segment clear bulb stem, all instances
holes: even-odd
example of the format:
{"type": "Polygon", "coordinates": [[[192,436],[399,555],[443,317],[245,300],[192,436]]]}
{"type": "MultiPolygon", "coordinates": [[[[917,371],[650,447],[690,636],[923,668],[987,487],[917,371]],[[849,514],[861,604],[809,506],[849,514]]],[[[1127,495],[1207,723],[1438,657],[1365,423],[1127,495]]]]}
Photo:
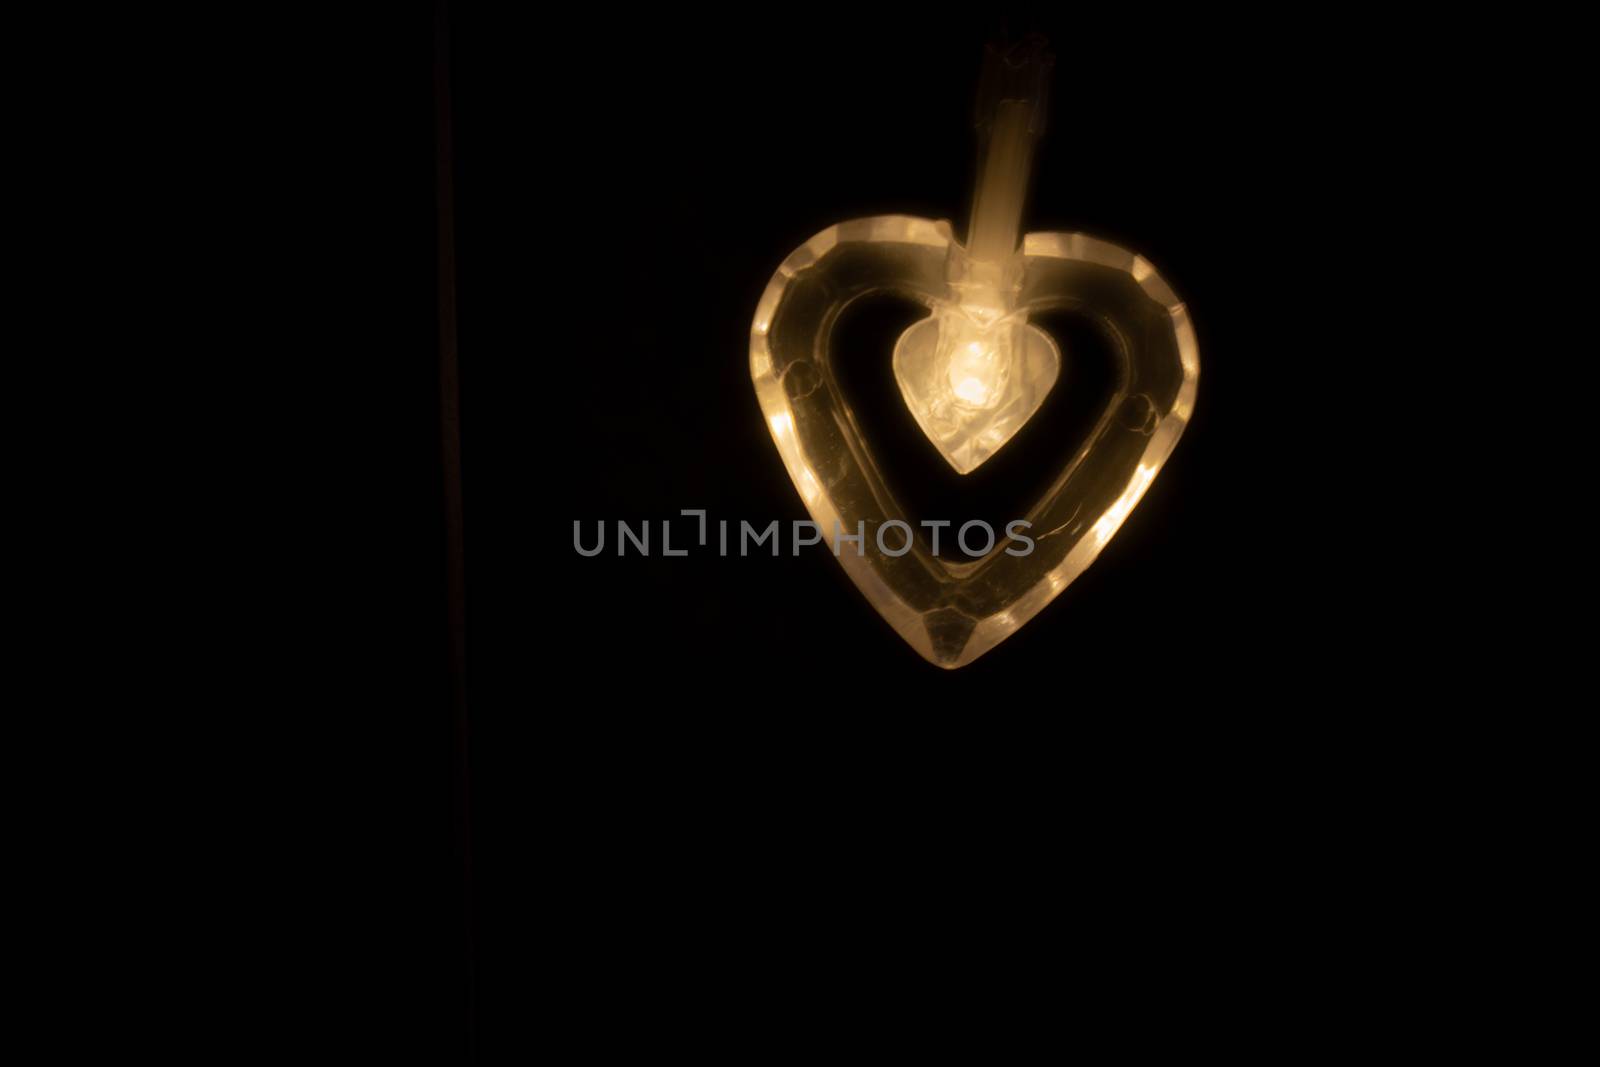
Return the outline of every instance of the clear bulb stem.
{"type": "Polygon", "coordinates": [[[1053,60],[1042,38],[1031,37],[1014,45],[992,45],[987,49],[976,109],[979,149],[971,220],[961,275],[950,279],[961,289],[963,304],[998,314],[1008,313],[1013,298],[1010,273],[1021,241],[1021,226],[1034,159],[1034,148],[1044,129],[1048,82],[1053,60]]]}

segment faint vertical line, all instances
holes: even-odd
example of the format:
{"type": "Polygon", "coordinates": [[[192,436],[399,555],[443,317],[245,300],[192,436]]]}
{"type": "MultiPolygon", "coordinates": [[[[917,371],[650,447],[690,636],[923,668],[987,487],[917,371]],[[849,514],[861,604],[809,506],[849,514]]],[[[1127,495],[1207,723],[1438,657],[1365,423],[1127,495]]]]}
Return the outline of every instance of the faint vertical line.
{"type": "Polygon", "coordinates": [[[466,699],[465,592],[460,413],[460,378],[457,341],[451,76],[448,0],[436,0],[434,10],[433,59],[438,287],[440,438],[444,509],[449,680],[453,741],[452,792],[461,881],[459,886],[464,956],[463,963],[466,1036],[469,1055],[476,1055],[475,944],[470,805],[470,733],[466,699]]]}

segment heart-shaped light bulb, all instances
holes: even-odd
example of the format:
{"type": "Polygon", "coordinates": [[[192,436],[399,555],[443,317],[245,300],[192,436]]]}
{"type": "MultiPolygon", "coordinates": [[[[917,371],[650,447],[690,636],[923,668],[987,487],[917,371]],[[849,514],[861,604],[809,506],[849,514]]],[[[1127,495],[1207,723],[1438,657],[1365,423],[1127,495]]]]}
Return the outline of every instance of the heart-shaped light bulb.
{"type": "Polygon", "coordinates": [[[987,131],[969,243],[958,243],[948,223],[906,216],[878,216],[830,226],[792,253],[777,270],[757,308],[751,334],[750,363],[755,392],[784,465],[825,541],[837,545],[837,533],[861,537],[861,550],[836,551],[836,558],[876,610],[925,659],[947,669],[968,664],[1023,626],[1091,564],[1135,507],[1172,451],[1193,410],[1199,373],[1198,350],[1184,305],[1146,259],[1119,247],[1081,234],[1031,233],[1017,240],[1032,143],[1042,128],[1042,87],[1049,60],[1036,48],[1021,55],[991,52],[979,101],[987,131]],[[898,503],[835,378],[831,331],[844,307],[871,293],[892,293],[924,303],[931,313],[902,334],[892,354],[894,374],[909,410],[946,462],[965,475],[993,456],[1034,415],[1060,376],[1062,354],[1050,337],[1029,322],[1029,315],[1066,308],[1093,321],[1116,347],[1117,381],[1088,437],[1023,516],[1032,550],[997,542],[981,559],[959,558],[919,535],[877,536],[888,526],[919,527],[898,503]]]}

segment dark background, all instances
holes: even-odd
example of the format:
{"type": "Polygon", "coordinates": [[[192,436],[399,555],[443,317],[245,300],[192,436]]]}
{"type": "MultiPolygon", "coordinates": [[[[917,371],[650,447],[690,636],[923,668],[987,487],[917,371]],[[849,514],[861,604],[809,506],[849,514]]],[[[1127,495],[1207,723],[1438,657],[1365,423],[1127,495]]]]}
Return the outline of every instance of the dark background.
{"type": "MultiPolygon", "coordinates": [[[[1011,969],[990,951],[1003,942],[1057,959],[1070,950],[1106,989],[1133,979],[1143,958],[1218,961],[1241,911],[1268,918],[1308,882],[1338,883],[1307,844],[1362,803],[1338,771],[1352,750],[1374,767],[1391,759],[1367,683],[1388,655],[1352,617],[1385,613],[1389,588],[1347,546],[1373,515],[1351,503],[1345,478],[1376,480],[1360,445],[1414,416],[1404,402],[1342,409],[1344,374],[1379,366],[1401,328],[1384,259],[1387,212],[1412,196],[1401,154],[1417,145],[1413,116],[1451,117],[1394,38],[1322,13],[1299,22],[1095,15],[1074,9],[952,18],[852,10],[570,15],[451,9],[443,21],[418,20],[392,81],[374,83],[347,118],[357,144],[385,131],[348,204],[373,230],[368,280],[372,469],[384,472],[378,610],[394,637],[375,662],[394,701],[379,711],[389,774],[426,786],[389,821],[412,925],[391,951],[416,1030],[452,1048],[466,1021],[484,1047],[528,1040],[527,1026],[575,1022],[605,1041],[625,1030],[694,1032],[698,1015],[670,1011],[671,992],[702,992],[720,1013],[767,1010],[740,976],[776,960],[825,971],[839,996],[873,996],[877,963],[1011,969]],[[702,507],[712,520],[790,523],[806,515],[766,431],[748,377],[748,333],[757,298],[788,252],[835,221],[888,212],[952,219],[963,233],[972,182],[972,97],[984,42],[1002,27],[1046,33],[1057,55],[1050,129],[1039,154],[1026,228],[1088,232],[1145,254],[1189,304],[1203,366],[1195,418],[1149,492],[1093,567],[1016,635],[957,673],[928,666],[881,621],[822,548],[737,558],[578,557],[571,524],[659,522],[702,507]],[[949,932],[950,918],[981,921],[988,938],[949,932]]],[[[1029,468],[952,502],[951,511],[1026,502],[1029,468]]],[[[1039,466],[1059,466],[1081,426],[1032,442],[1039,466]]]]}

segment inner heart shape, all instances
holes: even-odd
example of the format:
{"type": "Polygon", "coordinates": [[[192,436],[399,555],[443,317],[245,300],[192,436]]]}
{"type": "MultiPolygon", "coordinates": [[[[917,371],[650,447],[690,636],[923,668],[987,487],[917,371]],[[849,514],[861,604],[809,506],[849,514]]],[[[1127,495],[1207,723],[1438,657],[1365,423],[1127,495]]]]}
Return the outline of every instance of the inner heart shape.
{"type": "Polygon", "coordinates": [[[901,394],[923,432],[958,473],[967,475],[1005,445],[1038,409],[1060,375],[1061,352],[1049,335],[1023,320],[1017,311],[996,322],[986,322],[959,305],[943,306],[908,330],[894,347],[893,366],[901,394]]]}
{"type": "Polygon", "coordinates": [[[830,226],[800,247],[782,263],[759,302],[751,334],[751,372],[758,400],[787,471],[828,544],[837,530],[852,535],[865,530],[859,554],[848,544],[836,557],[868,601],[920,655],[942,668],[964,667],[1015,632],[1091,565],[1142,496],[1173,449],[1193,410],[1199,371],[1198,349],[1185,307],[1147,260],[1117,246],[1079,234],[1033,233],[1022,240],[1014,320],[952,325],[938,321],[952,306],[947,263],[963,252],[947,223],[906,216],[878,216],[830,226]],[[932,314],[904,334],[891,357],[905,403],[948,463],[964,474],[993,454],[1032,416],[1058,377],[1061,355],[1049,336],[1026,322],[1027,315],[1063,308],[1097,319],[1116,342],[1116,381],[1088,437],[1024,516],[1034,547],[1024,556],[1008,552],[1004,540],[978,560],[933,551],[923,538],[885,537],[894,555],[880,547],[877,531],[890,521],[917,527],[898,504],[839,387],[830,339],[840,312],[853,301],[873,293],[890,293],[923,302],[932,314]]]}

